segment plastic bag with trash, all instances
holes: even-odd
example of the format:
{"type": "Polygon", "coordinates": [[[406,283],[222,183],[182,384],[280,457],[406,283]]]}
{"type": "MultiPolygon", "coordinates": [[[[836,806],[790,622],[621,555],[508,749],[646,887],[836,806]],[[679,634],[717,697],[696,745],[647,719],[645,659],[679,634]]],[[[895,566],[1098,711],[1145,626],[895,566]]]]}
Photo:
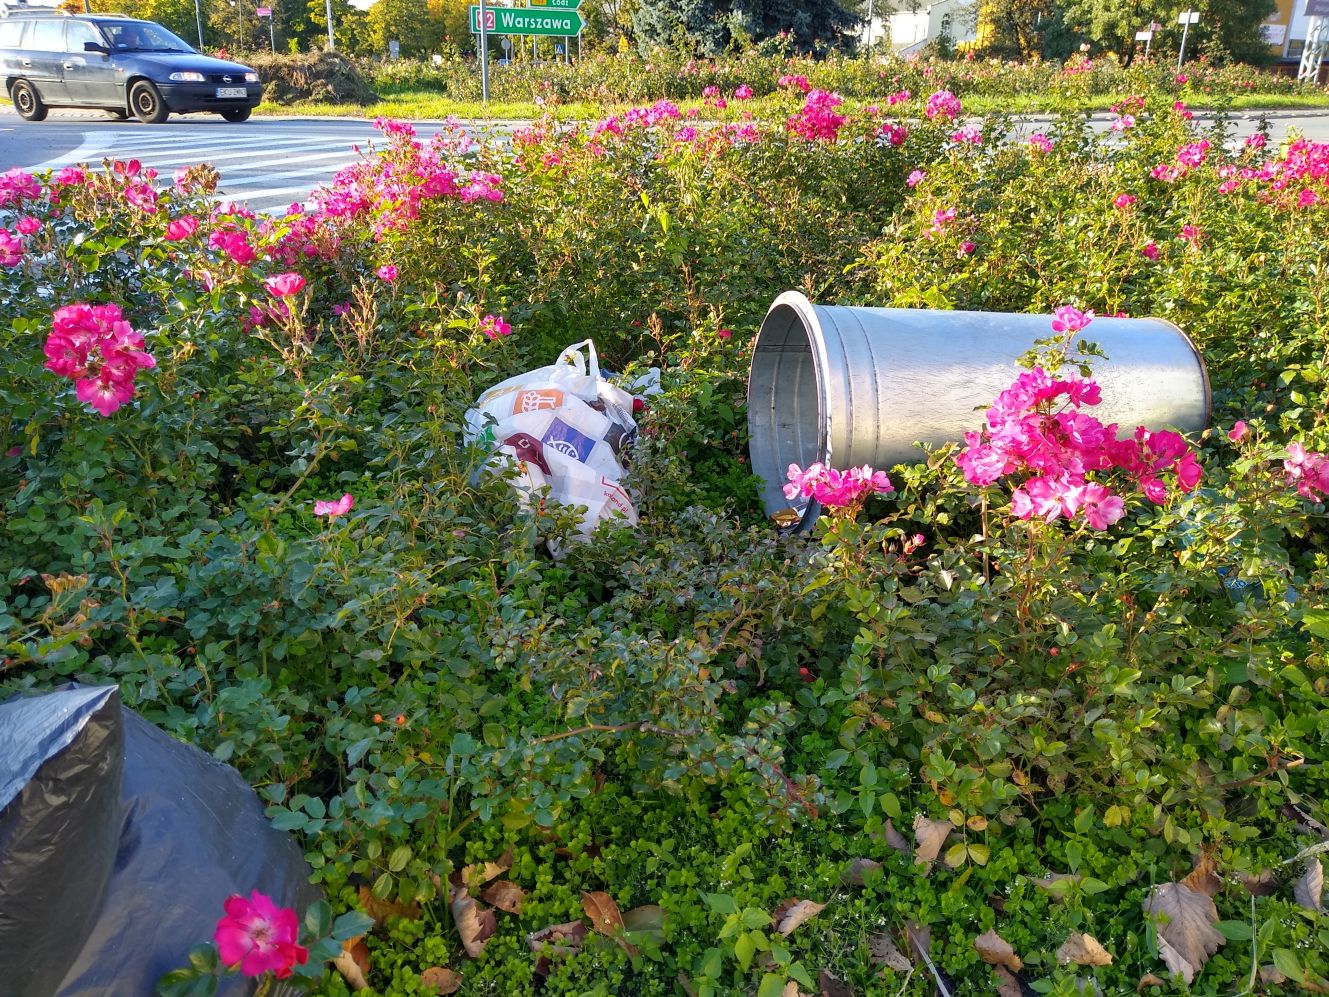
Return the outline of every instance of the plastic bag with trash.
{"type": "Polygon", "coordinates": [[[586,507],[579,534],[587,538],[601,522],[615,517],[637,524],[636,506],[622,485],[625,453],[638,432],[632,413],[634,397],[602,376],[594,343],[590,339],[565,348],[554,364],[513,377],[485,391],[466,414],[464,436],[468,443],[479,441],[517,472],[512,482],[526,508],[544,487],[548,487],[551,498],[564,505],[586,507]]]}

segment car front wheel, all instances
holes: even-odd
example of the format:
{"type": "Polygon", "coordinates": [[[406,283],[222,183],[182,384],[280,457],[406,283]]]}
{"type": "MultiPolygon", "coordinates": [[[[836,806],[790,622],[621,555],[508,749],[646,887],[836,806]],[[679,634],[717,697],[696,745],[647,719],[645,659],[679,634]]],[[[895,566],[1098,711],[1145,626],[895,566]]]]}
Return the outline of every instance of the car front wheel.
{"type": "Polygon", "coordinates": [[[129,95],[129,106],[137,118],[144,123],[157,124],[165,122],[170,112],[164,103],[158,90],[151,82],[140,80],[132,85],[129,95]]]}
{"type": "Polygon", "coordinates": [[[227,109],[219,112],[224,119],[229,122],[237,123],[246,121],[251,116],[251,108],[247,107],[227,109]]]}
{"type": "Polygon", "coordinates": [[[18,114],[24,119],[30,121],[43,121],[47,116],[48,110],[36,89],[29,81],[21,79],[14,83],[11,89],[11,97],[18,114]]]}

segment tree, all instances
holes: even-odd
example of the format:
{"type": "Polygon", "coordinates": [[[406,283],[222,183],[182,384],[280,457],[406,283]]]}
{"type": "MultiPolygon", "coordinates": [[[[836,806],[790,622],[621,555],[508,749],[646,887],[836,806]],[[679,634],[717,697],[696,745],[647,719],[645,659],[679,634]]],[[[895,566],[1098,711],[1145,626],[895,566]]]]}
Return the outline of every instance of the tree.
{"type": "MultiPolygon", "coordinates": [[[[353,6],[346,0],[332,0],[333,34],[337,52],[366,53],[376,51],[370,40],[369,17],[365,12],[353,6]]],[[[304,19],[301,31],[296,33],[302,48],[319,50],[327,48],[327,5],[325,0],[307,0],[304,4],[304,19]]]]}
{"type": "Polygon", "coordinates": [[[825,46],[839,47],[850,43],[861,19],[836,0],[667,0],[639,0],[631,19],[640,49],[645,50],[662,47],[682,49],[706,56],[720,54],[738,38],[759,42],[787,32],[795,47],[805,51],[825,46]]]}
{"type": "Polygon", "coordinates": [[[437,12],[418,0],[378,0],[368,11],[368,36],[372,50],[381,53],[388,51],[388,43],[394,40],[399,43],[401,54],[419,56],[440,50],[445,29],[442,19],[437,12]]]}
{"type": "Polygon", "coordinates": [[[1135,55],[1134,33],[1156,20],[1164,25],[1164,37],[1154,37],[1154,52],[1170,49],[1176,52],[1182,31],[1177,24],[1177,15],[1185,10],[1199,11],[1201,20],[1189,31],[1188,48],[1195,54],[1203,52],[1216,60],[1261,60],[1267,58],[1267,50],[1258,26],[1276,10],[1275,0],[1167,0],[1151,2],[1144,0],[1069,0],[1064,9],[1065,22],[1102,47],[1117,54],[1127,65],[1135,55]]]}
{"type": "Polygon", "coordinates": [[[1051,0],[986,0],[980,7],[978,21],[977,38],[985,55],[1026,60],[1036,55],[1044,54],[1042,38],[1043,30],[1055,13],[1051,0]]]}

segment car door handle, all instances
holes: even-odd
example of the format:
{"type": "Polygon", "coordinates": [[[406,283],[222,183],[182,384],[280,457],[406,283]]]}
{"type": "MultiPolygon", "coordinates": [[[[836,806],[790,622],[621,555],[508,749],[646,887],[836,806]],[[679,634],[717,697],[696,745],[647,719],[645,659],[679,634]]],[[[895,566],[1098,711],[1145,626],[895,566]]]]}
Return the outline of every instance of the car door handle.
{"type": "Polygon", "coordinates": [[[31,59],[26,59],[22,59],[20,64],[25,68],[31,68],[31,59]]]}
{"type": "Polygon", "coordinates": [[[72,63],[64,63],[63,66],[64,69],[69,70],[75,68],[75,65],[72,63]]]}

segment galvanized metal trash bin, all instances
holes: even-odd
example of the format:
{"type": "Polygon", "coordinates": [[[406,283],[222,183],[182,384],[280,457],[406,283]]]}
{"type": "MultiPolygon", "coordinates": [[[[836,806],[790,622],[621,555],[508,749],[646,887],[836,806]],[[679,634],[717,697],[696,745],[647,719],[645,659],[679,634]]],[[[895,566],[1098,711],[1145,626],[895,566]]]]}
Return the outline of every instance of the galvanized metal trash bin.
{"type": "MultiPolygon", "coordinates": [[[[752,470],[763,480],[762,501],[769,516],[792,507],[801,515],[801,527],[809,527],[820,511],[786,499],[782,490],[790,463],[805,467],[817,461],[842,469],[867,463],[881,469],[923,458],[917,443],[940,446],[982,426],[985,407],[1020,373],[1016,361],[1038,340],[1051,337],[1051,316],[1038,315],[814,305],[799,292],[784,292],[772,304],[755,342],[748,385],[748,416],[752,470]]],[[[1129,430],[1139,425],[1196,432],[1208,425],[1211,393],[1203,361],[1194,344],[1179,327],[1158,318],[1097,318],[1080,337],[1098,343],[1108,356],[1094,362],[1094,377],[1101,384],[1103,401],[1091,411],[1097,418],[1129,430]]]]}

